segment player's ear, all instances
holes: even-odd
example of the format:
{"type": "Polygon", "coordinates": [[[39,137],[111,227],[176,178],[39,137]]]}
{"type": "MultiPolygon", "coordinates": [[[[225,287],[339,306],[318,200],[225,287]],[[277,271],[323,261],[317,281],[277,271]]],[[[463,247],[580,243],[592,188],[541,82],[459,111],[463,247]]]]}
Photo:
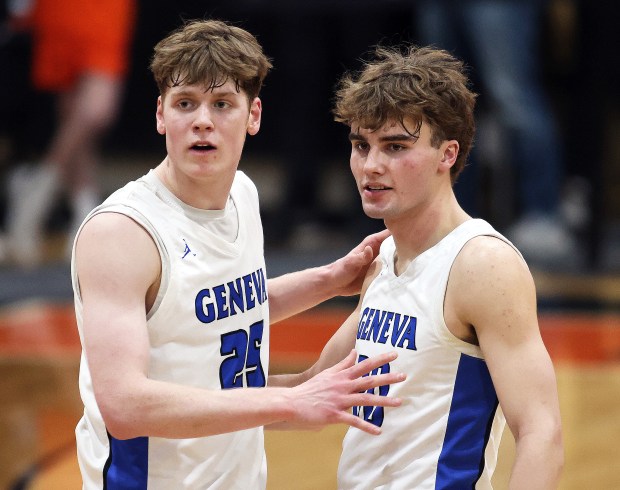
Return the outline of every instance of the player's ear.
{"type": "Polygon", "coordinates": [[[262,110],[262,103],[259,97],[255,97],[250,106],[250,110],[248,118],[247,130],[248,134],[252,136],[258,133],[260,126],[262,110]]]}
{"type": "Polygon", "coordinates": [[[157,100],[156,119],[156,128],[158,133],[162,135],[166,133],[164,120],[163,115],[163,105],[162,98],[160,95],[157,100]]]}
{"type": "Polygon", "coordinates": [[[450,169],[456,162],[459,150],[459,144],[457,140],[448,140],[443,142],[441,146],[442,154],[442,158],[440,163],[440,167],[445,171],[449,171],[450,169]]]}

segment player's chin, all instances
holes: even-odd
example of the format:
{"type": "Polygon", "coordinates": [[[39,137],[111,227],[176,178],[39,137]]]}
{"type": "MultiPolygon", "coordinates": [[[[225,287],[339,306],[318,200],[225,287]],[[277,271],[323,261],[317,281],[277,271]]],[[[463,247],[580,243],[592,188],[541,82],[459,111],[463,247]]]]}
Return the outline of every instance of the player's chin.
{"type": "Polygon", "coordinates": [[[376,219],[384,219],[385,215],[385,210],[381,209],[376,206],[365,203],[363,203],[363,210],[366,215],[371,218],[376,219]]]}

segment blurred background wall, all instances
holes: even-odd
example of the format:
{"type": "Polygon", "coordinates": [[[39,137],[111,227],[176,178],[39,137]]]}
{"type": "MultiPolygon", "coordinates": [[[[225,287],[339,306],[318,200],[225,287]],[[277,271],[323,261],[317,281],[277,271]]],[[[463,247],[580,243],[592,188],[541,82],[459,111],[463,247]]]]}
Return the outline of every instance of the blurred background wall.
{"type": "MultiPolygon", "coordinates": [[[[256,35],[275,64],[261,95],[265,109],[260,135],[249,139],[241,167],[257,178],[261,193],[268,246],[319,247],[327,239],[353,241],[381,225],[363,217],[348,169],[347,129],[333,121],[330,112],[334,84],[345,70],[358,68],[360,58],[374,43],[424,42],[418,22],[424,2],[397,0],[351,0],[295,2],[281,0],[193,1],[140,1],[121,114],[106,135],[103,150],[108,166],[103,176],[110,191],[159,162],[165,154],[163,139],[155,131],[154,114],[157,91],[147,68],[153,45],[184,19],[214,17],[234,21],[256,35]]],[[[540,3],[544,17],[535,27],[542,88],[558,128],[562,170],[560,184],[562,216],[580,245],[572,260],[562,260],[559,266],[575,270],[607,270],[620,268],[618,222],[620,218],[620,156],[615,142],[620,136],[618,37],[616,23],[620,18],[620,7],[613,3],[599,1],[555,0],[540,3]]],[[[39,159],[55,128],[51,95],[35,91],[29,81],[30,39],[27,34],[10,36],[3,31],[0,54],[0,177],[5,181],[12,168],[22,162],[39,159]]],[[[492,118],[483,116],[489,94],[475,57],[462,50],[480,97],[479,132],[476,144],[484,158],[478,159],[477,184],[457,186],[457,194],[467,187],[477,192],[476,214],[491,220],[502,232],[510,229],[527,203],[518,201],[518,176],[507,162],[510,156],[492,118]]],[[[61,203],[47,226],[62,230],[67,216],[61,203]]],[[[6,187],[0,194],[0,211],[6,215],[6,187]]],[[[558,262],[540,263],[557,268],[558,262]]]]}
{"type": "MultiPolygon", "coordinates": [[[[339,255],[381,224],[363,216],[348,166],[347,128],[333,122],[330,112],[334,84],[345,70],[359,68],[359,59],[374,43],[424,42],[419,21],[426,12],[423,0],[315,0],[311,2],[276,0],[140,0],[121,111],[102,144],[103,164],[100,177],[104,195],[157,165],[165,156],[164,140],[155,132],[156,88],[148,68],[153,45],[185,19],[215,17],[233,21],[256,35],[275,64],[261,95],[264,108],[261,132],[248,140],[241,166],[259,186],[266,237],[266,258],[270,276],[325,262],[339,255]]],[[[539,81],[558,132],[554,147],[561,155],[562,175],[553,186],[559,188],[559,217],[577,243],[571,254],[562,258],[537,256],[530,263],[538,290],[542,333],[557,368],[567,451],[565,489],[619,488],[617,460],[612,444],[620,419],[619,359],[620,263],[620,78],[619,35],[620,5],[600,0],[523,0],[514,4],[536,4],[543,14],[535,28],[539,81]]],[[[57,487],[45,479],[30,488],[78,488],[80,483],[75,461],[73,428],[82,408],[77,393],[78,340],[72,310],[72,296],[65,245],[68,239],[69,205],[61,200],[55,203],[46,224],[46,260],[40,267],[24,269],[7,259],[0,260],[0,487],[20,476],[44,478],[55,472],[57,487]],[[31,466],[41,461],[45,469],[31,466]]],[[[9,178],[18,166],[41,159],[56,127],[52,95],[34,90],[29,77],[32,43],[29,32],[15,33],[7,29],[6,3],[0,2],[0,252],[8,215],[9,178]]],[[[478,176],[475,182],[460,181],[455,191],[465,200],[475,197],[475,214],[490,220],[499,229],[509,233],[528,203],[519,198],[519,173],[509,162],[515,155],[497,118],[474,50],[460,43],[455,48],[465,57],[480,96],[477,146],[480,152],[465,173],[478,176]]],[[[304,435],[294,433],[277,446],[267,445],[273,455],[272,488],[290,488],[291,477],[300,488],[332,488],[306,479],[301,470],[333,480],[341,436],[339,432],[304,435]],[[305,450],[308,436],[316,442],[315,452],[295,454],[293,449],[305,450]],[[315,471],[321,456],[333,466],[315,471]]],[[[290,370],[292,361],[305,364],[318,355],[314,350],[300,357],[294,333],[273,328],[273,370],[290,370]]],[[[301,318],[302,329],[316,328],[317,347],[341,321],[325,313],[333,306],[338,315],[347,315],[353,299],[335,301],[317,317],[301,318]]],[[[503,6],[508,0],[478,2],[448,0],[432,2],[462,7],[474,3],[503,6]]],[[[516,23],[516,49],[522,49],[525,42],[518,31],[534,27],[516,23]]],[[[450,22],[457,22],[456,7],[448,10],[450,22]]],[[[506,476],[509,469],[498,469],[499,477],[506,476]]]]}

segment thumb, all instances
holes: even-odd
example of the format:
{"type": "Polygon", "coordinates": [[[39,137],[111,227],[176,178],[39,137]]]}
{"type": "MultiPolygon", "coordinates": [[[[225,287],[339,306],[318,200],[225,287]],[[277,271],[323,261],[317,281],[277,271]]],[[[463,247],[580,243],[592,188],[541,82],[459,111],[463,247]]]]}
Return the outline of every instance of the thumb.
{"type": "Polygon", "coordinates": [[[361,251],[360,255],[362,260],[364,264],[370,263],[373,259],[375,254],[373,248],[369,245],[368,245],[361,251]]]}

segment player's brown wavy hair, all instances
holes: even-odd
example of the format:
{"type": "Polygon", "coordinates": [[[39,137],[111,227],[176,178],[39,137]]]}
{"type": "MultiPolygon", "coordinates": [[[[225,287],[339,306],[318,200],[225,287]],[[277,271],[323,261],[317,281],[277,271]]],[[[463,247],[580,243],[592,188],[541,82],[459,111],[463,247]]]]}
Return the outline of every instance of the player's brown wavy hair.
{"type": "Polygon", "coordinates": [[[411,119],[416,125],[413,131],[404,126],[412,134],[418,133],[423,120],[432,128],[431,144],[437,147],[445,140],[457,140],[460,147],[456,162],[451,169],[451,179],[453,183],[463,169],[472,146],[475,132],[474,108],[477,95],[471,90],[464,64],[446,51],[430,47],[419,47],[412,44],[393,47],[376,46],[371,60],[366,61],[359,72],[345,74],[338,83],[333,112],[336,120],[350,126],[355,125],[375,131],[389,121],[398,121],[402,124],[405,119],[411,119]]]}
{"type": "Polygon", "coordinates": [[[237,90],[241,90],[246,93],[250,102],[258,96],[264,80],[272,65],[256,38],[246,30],[219,20],[194,20],[186,23],[174,31],[155,46],[150,67],[161,95],[165,96],[167,89],[180,85],[197,84],[204,84],[206,91],[224,85],[229,79],[234,82],[237,90]]]}

